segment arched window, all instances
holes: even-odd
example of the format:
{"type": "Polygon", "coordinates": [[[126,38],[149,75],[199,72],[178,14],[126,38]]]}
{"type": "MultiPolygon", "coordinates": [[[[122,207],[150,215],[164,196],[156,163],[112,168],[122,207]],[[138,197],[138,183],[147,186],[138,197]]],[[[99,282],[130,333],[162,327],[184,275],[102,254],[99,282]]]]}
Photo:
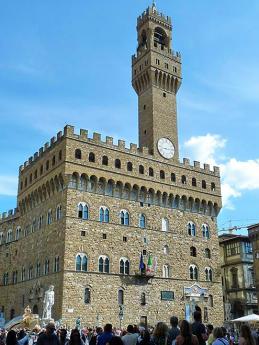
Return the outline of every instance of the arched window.
{"type": "Polygon", "coordinates": [[[116,159],[115,162],[115,168],[120,169],[121,169],[121,163],[120,159],[116,159]]]}
{"type": "Polygon", "coordinates": [[[154,177],[154,172],[153,168],[150,167],[149,170],[149,175],[150,177],[154,177]]]}
{"type": "Polygon", "coordinates": [[[92,152],[89,153],[89,159],[88,157],[89,162],[93,162],[94,164],[95,160],[95,154],[92,152]]]}
{"type": "Polygon", "coordinates": [[[211,253],[209,248],[206,248],[204,252],[205,258],[209,258],[210,260],[211,256],[211,253]]]}
{"type": "Polygon", "coordinates": [[[108,166],[108,157],[107,156],[103,156],[102,159],[102,165],[108,166]]]}
{"type": "Polygon", "coordinates": [[[124,291],[121,289],[119,289],[118,292],[118,303],[119,305],[123,305],[124,303],[124,291]]]}
{"type": "Polygon", "coordinates": [[[128,275],[129,273],[130,264],[128,259],[126,258],[121,258],[120,261],[120,274],[128,275]]]}
{"type": "Polygon", "coordinates": [[[76,257],[76,271],[80,271],[87,272],[88,260],[87,256],[84,254],[78,254],[76,257]]]}
{"type": "Polygon", "coordinates": [[[144,292],[142,294],[141,292],[140,304],[142,305],[146,305],[146,296],[144,292]]]}
{"type": "Polygon", "coordinates": [[[193,247],[190,247],[190,256],[196,257],[197,256],[197,252],[195,247],[191,246],[193,247]]]}
{"type": "Polygon", "coordinates": [[[175,173],[171,173],[171,182],[176,182],[176,177],[175,173]]]}
{"type": "Polygon", "coordinates": [[[1,246],[4,242],[4,235],[2,231],[0,234],[0,244],[1,246]]]}
{"type": "Polygon", "coordinates": [[[164,254],[168,255],[169,253],[169,249],[168,245],[165,245],[163,249],[164,254]]]}
{"type": "Polygon", "coordinates": [[[197,266],[193,265],[190,265],[189,270],[189,278],[192,280],[198,280],[198,270],[197,266]]]}
{"type": "Polygon", "coordinates": [[[203,224],[202,227],[202,234],[203,238],[209,239],[210,237],[210,233],[209,226],[207,224],[203,224]]]}
{"type": "Polygon", "coordinates": [[[99,218],[100,222],[110,223],[109,222],[109,209],[107,207],[103,206],[101,208],[100,206],[99,214],[99,218]]]}
{"type": "Polygon", "coordinates": [[[139,227],[141,228],[145,228],[146,226],[146,219],[144,214],[141,214],[139,217],[139,227]]]}
{"type": "Polygon", "coordinates": [[[206,267],[205,270],[205,280],[208,281],[212,281],[212,269],[210,267],[206,267]]]}
{"type": "Polygon", "coordinates": [[[197,185],[197,183],[196,178],[192,178],[192,186],[196,187],[197,185]]]}
{"type": "Polygon", "coordinates": [[[86,304],[90,304],[91,300],[91,297],[90,288],[85,288],[84,293],[84,303],[86,304]]]}
{"type": "Polygon", "coordinates": [[[24,281],[25,279],[25,267],[22,267],[21,276],[21,281],[24,281]]]}
{"type": "Polygon", "coordinates": [[[58,255],[56,258],[55,256],[54,265],[54,272],[59,272],[60,268],[60,264],[59,266],[60,260],[58,255]]]}
{"type": "Polygon", "coordinates": [[[206,181],[204,180],[202,180],[202,188],[205,189],[206,189],[206,181]]]}
{"type": "Polygon", "coordinates": [[[81,150],[80,149],[76,149],[75,152],[75,158],[77,159],[81,159],[82,157],[81,150]]]}
{"type": "Polygon", "coordinates": [[[84,203],[79,203],[78,208],[78,218],[86,220],[89,218],[89,210],[88,206],[84,203]]]}
{"type": "Polygon", "coordinates": [[[50,260],[46,259],[44,265],[44,273],[46,276],[49,272],[49,261],[50,260]]]}
{"type": "Polygon", "coordinates": [[[131,162],[128,162],[127,165],[127,171],[132,171],[133,170],[133,166],[131,162]]]}
{"type": "Polygon", "coordinates": [[[167,265],[163,265],[163,278],[169,278],[169,265],[165,264],[167,265]]]}
{"type": "Polygon", "coordinates": [[[38,220],[38,228],[41,229],[43,227],[44,217],[45,216],[41,215],[38,220]]]}
{"type": "Polygon", "coordinates": [[[186,184],[187,182],[186,177],[184,174],[181,178],[181,180],[182,184],[186,184]]]}
{"type": "Polygon", "coordinates": [[[32,224],[32,233],[36,231],[37,229],[36,230],[37,224],[36,220],[34,217],[32,224]]]}
{"type": "Polygon", "coordinates": [[[162,231],[169,231],[169,222],[167,218],[162,218],[162,231]]]}
{"type": "MultiPolygon", "coordinates": [[[[21,227],[17,227],[16,232],[16,240],[19,240],[21,237],[22,232],[21,227]]],[[[0,245],[1,243],[1,233],[0,235],[0,245]]]]}
{"type": "Polygon", "coordinates": [[[209,307],[213,307],[214,303],[213,302],[213,297],[214,296],[210,295],[208,297],[208,305],[209,307]]]}
{"type": "Polygon", "coordinates": [[[62,215],[62,209],[61,205],[58,205],[56,209],[56,219],[57,221],[61,219],[62,215]]]}
{"type": "Polygon", "coordinates": [[[139,172],[140,174],[144,174],[144,166],[140,165],[139,168],[139,172]]]}
{"type": "Polygon", "coordinates": [[[29,268],[28,273],[28,279],[32,279],[33,277],[33,267],[32,264],[29,268]]]}
{"type": "Polygon", "coordinates": [[[160,179],[165,179],[165,173],[162,169],[160,172],[160,179]]]}
{"type": "Polygon", "coordinates": [[[211,185],[211,191],[215,191],[216,189],[215,183],[212,182],[211,185]]]}
{"type": "Polygon", "coordinates": [[[188,230],[188,235],[193,236],[193,237],[196,236],[196,227],[194,223],[192,222],[188,222],[187,228],[188,230]]]}
{"type": "Polygon", "coordinates": [[[56,162],[56,159],[54,155],[52,158],[52,166],[54,166],[56,162]]]}
{"type": "Polygon", "coordinates": [[[106,256],[102,256],[100,257],[99,258],[99,272],[104,273],[109,273],[109,258],[106,256]]]}
{"type": "Polygon", "coordinates": [[[62,150],[60,150],[59,153],[59,161],[63,160],[62,159],[62,150]]]}
{"type": "Polygon", "coordinates": [[[129,213],[125,210],[121,210],[120,215],[120,223],[121,225],[125,225],[128,226],[129,224],[129,213]]]}
{"type": "Polygon", "coordinates": [[[156,48],[159,44],[163,50],[165,45],[166,46],[168,45],[168,41],[166,33],[161,27],[157,27],[155,28],[154,37],[154,45],[156,48]]]}
{"type": "Polygon", "coordinates": [[[37,262],[36,267],[36,277],[40,277],[41,273],[41,266],[40,262],[37,262]]]}
{"type": "Polygon", "coordinates": [[[10,230],[8,230],[7,234],[7,238],[6,243],[8,243],[12,242],[13,238],[13,232],[10,228],[10,230]]]}
{"type": "Polygon", "coordinates": [[[47,223],[49,226],[52,222],[52,210],[50,209],[47,214],[47,223]]]}

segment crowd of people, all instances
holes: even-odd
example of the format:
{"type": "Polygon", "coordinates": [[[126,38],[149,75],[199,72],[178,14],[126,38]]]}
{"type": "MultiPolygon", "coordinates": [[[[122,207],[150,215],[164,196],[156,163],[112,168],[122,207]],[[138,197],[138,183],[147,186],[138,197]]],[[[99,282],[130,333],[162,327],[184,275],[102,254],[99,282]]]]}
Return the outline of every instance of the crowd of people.
{"type": "Polygon", "coordinates": [[[61,327],[57,329],[54,322],[48,323],[44,329],[37,327],[32,331],[20,330],[9,330],[8,332],[2,330],[0,336],[0,345],[97,345],[259,345],[258,336],[257,332],[244,323],[241,327],[239,335],[233,331],[228,331],[223,327],[214,327],[210,324],[206,326],[202,323],[201,312],[197,309],[193,315],[194,323],[189,323],[186,319],[179,322],[177,316],[171,316],[169,328],[165,322],[158,322],[154,328],[145,327],[133,325],[128,325],[127,329],[121,329],[113,328],[111,324],[106,324],[103,329],[101,327],[89,328],[86,327],[81,329],[76,328],[70,331],[61,327]]]}

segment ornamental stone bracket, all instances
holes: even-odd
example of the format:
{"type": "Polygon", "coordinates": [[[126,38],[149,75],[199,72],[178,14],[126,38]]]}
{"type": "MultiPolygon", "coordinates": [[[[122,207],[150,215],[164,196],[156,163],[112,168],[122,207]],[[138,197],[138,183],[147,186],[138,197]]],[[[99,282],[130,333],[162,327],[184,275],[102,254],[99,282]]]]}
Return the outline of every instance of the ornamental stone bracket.
{"type": "Polygon", "coordinates": [[[197,283],[195,283],[190,287],[184,287],[184,298],[188,300],[195,300],[199,301],[204,299],[204,300],[208,299],[208,290],[209,289],[200,287],[197,283]]]}

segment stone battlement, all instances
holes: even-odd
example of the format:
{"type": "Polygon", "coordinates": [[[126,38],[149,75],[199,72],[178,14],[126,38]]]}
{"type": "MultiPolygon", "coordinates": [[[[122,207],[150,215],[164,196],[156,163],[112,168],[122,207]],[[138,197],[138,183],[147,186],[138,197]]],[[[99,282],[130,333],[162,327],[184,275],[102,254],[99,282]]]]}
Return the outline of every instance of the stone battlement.
{"type": "MultiPolygon", "coordinates": [[[[100,133],[94,132],[92,137],[88,137],[88,130],[80,129],[79,135],[75,133],[74,126],[66,125],[63,131],[58,132],[56,137],[51,138],[50,142],[48,142],[42,147],[21,166],[20,167],[20,172],[27,168],[41,157],[45,154],[44,153],[52,149],[59,141],[65,137],[106,147],[125,152],[126,153],[137,155],[151,159],[152,159],[153,155],[149,151],[148,147],[138,148],[137,144],[131,143],[128,149],[124,140],[119,139],[117,144],[114,143],[114,138],[107,135],[105,141],[102,140],[100,133]]],[[[212,175],[219,177],[220,175],[220,170],[218,166],[214,166],[212,171],[209,164],[200,165],[202,164],[198,161],[194,161],[192,165],[189,159],[183,158],[183,162],[179,162],[179,166],[193,170],[199,172],[205,172],[212,175]]]]}
{"type": "Polygon", "coordinates": [[[151,16],[158,21],[158,23],[162,21],[165,25],[169,26],[170,30],[172,26],[172,22],[171,17],[165,15],[157,10],[157,9],[154,5],[150,7],[149,7],[138,17],[137,22],[137,26],[139,27],[151,16]]]}
{"type": "MultiPolygon", "coordinates": [[[[157,47],[152,47],[152,48],[154,51],[163,52],[163,55],[169,58],[171,58],[175,61],[181,63],[181,54],[180,52],[176,52],[170,49],[164,49],[162,50],[161,46],[158,45],[157,47]]],[[[137,53],[132,55],[132,63],[133,63],[141,57],[147,51],[144,51],[138,50],[137,53]]]]}
{"type": "Polygon", "coordinates": [[[12,209],[11,209],[6,212],[0,213],[0,221],[2,220],[6,220],[11,218],[17,215],[18,211],[18,209],[16,208],[12,209]]]}

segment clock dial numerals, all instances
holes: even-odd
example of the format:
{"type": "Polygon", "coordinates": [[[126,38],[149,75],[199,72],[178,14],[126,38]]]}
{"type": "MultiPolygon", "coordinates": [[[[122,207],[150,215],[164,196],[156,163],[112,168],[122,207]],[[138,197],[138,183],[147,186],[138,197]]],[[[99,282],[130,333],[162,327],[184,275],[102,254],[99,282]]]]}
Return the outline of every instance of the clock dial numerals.
{"type": "Polygon", "coordinates": [[[158,140],[158,145],[157,143],[159,153],[164,157],[164,158],[169,159],[173,158],[175,150],[174,147],[173,143],[168,139],[166,138],[162,138],[158,140]]]}

